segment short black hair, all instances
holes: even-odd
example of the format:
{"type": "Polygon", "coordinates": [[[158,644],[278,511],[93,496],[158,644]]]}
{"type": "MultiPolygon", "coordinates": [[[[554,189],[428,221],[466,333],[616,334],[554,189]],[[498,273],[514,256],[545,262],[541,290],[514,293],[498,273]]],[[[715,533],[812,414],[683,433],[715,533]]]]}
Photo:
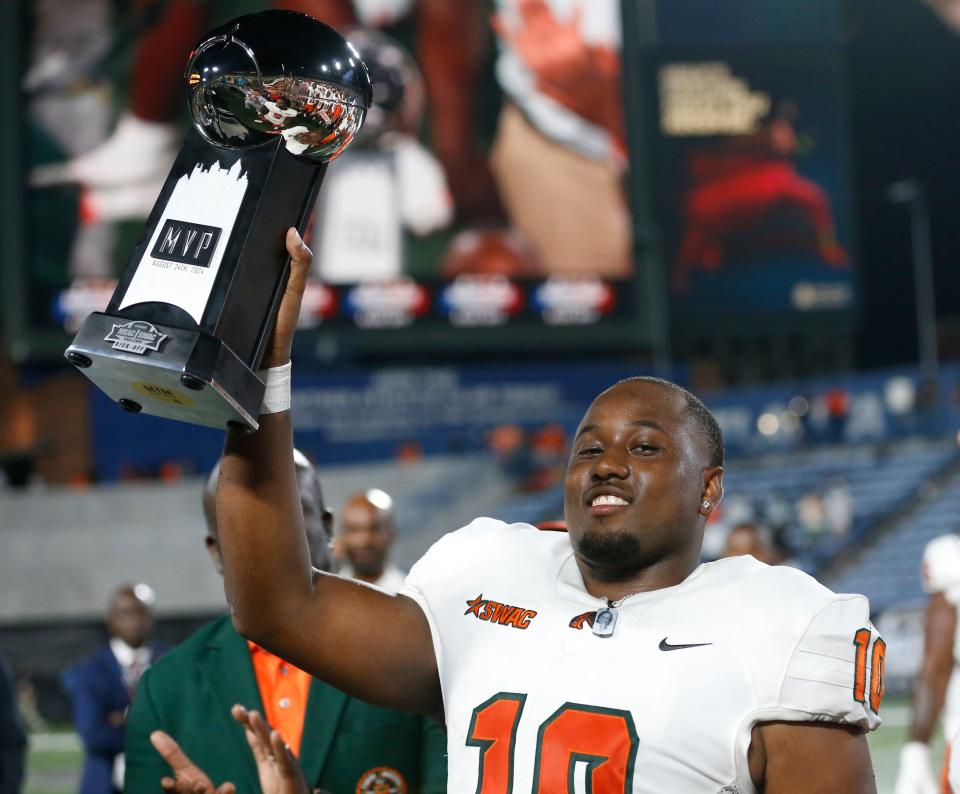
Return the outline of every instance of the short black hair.
{"type": "Polygon", "coordinates": [[[688,411],[703,434],[708,446],[709,454],[708,465],[712,467],[723,466],[725,453],[722,432],[717,421],[712,413],[700,399],[686,389],[670,381],[652,376],[634,376],[617,382],[615,386],[637,382],[654,384],[668,389],[682,396],[686,402],[688,411]]]}

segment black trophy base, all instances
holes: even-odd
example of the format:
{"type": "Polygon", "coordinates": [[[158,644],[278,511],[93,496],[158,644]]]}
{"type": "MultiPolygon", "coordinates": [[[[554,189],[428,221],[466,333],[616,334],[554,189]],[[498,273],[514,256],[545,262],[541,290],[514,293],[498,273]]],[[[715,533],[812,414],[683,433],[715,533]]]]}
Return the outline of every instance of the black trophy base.
{"type": "Polygon", "coordinates": [[[95,312],[86,319],[65,354],[94,384],[127,411],[143,413],[206,426],[254,432],[258,427],[257,419],[265,385],[250,368],[222,341],[204,331],[184,329],[95,312]]]}

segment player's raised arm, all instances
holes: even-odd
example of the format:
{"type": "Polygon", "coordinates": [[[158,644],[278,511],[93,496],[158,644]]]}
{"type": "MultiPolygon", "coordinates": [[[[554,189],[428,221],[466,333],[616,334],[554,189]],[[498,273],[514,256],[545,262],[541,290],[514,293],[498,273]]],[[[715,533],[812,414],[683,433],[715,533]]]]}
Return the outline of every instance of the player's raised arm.
{"type": "MultiPolygon", "coordinates": [[[[317,572],[311,568],[293,461],[292,427],[289,409],[260,415],[260,430],[249,435],[228,431],[216,502],[226,592],[237,630],[248,638],[347,693],[386,707],[432,713],[442,709],[437,667],[427,620],[417,604],[404,596],[394,597],[362,585],[317,572]]],[[[290,278],[282,301],[273,337],[262,366],[271,369],[287,364],[312,254],[292,228],[285,241],[292,260],[290,278]]]]}

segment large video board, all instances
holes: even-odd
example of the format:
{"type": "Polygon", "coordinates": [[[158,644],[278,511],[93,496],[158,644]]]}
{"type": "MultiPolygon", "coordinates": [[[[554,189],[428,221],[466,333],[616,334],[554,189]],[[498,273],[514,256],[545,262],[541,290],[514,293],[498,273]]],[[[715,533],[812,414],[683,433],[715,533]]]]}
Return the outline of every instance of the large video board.
{"type": "Polygon", "coordinates": [[[849,166],[849,137],[839,4],[832,0],[768,3],[751,0],[678,0],[648,4],[644,89],[650,107],[644,132],[650,149],[650,189],[654,217],[662,235],[671,314],[675,333],[701,333],[705,326],[743,331],[798,327],[830,317],[836,328],[853,320],[857,301],[857,258],[849,166]]]}
{"type": "MultiPolygon", "coordinates": [[[[847,157],[848,138],[838,3],[833,0],[670,0],[532,1],[496,4],[464,2],[462,20],[473,19],[472,38],[438,35],[423,14],[391,21],[375,35],[350,33],[380,71],[380,119],[371,113],[371,133],[331,165],[308,233],[317,262],[303,307],[301,348],[326,356],[569,351],[640,352],[665,345],[668,316],[675,334],[712,327],[751,328],[763,316],[786,326],[813,320],[851,321],[855,314],[857,257],[847,157]],[[551,42],[561,35],[578,44],[561,60],[551,42]]],[[[120,190],[106,197],[76,182],[5,191],[7,261],[5,299],[6,331],[19,356],[59,356],[70,332],[88,312],[104,307],[150,207],[141,188],[135,202],[120,190]]],[[[18,2],[4,31],[7,56],[23,73],[19,149],[2,154],[27,185],[39,170],[96,148],[114,129],[114,110],[136,97],[136,44],[132,77],[110,68],[109,51],[82,52],[84,37],[48,18],[55,4],[18,2]],[[76,62],[58,74],[47,57],[57,47],[76,62]]],[[[82,18],[73,25],[122,23],[82,18]]],[[[139,42],[155,34],[145,23],[139,42]]]]}
{"type": "MultiPolygon", "coordinates": [[[[546,14],[528,15],[527,4],[502,4],[491,17],[486,3],[464,3],[462,18],[462,39],[438,33],[427,12],[377,22],[378,29],[344,31],[374,71],[376,112],[370,111],[366,130],[329,169],[307,234],[316,259],[303,308],[301,346],[354,353],[426,354],[433,352],[496,354],[501,351],[642,351],[652,335],[645,306],[652,298],[633,248],[625,175],[628,160],[622,108],[620,0],[595,0],[575,14],[563,4],[541,3],[546,14]],[[593,68],[590,96],[581,94],[583,72],[555,83],[536,47],[565,31],[578,37],[580,50],[571,54],[593,68]]],[[[57,183],[43,175],[104,143],[114,128],[115,105],[128,115],[152,100],[138,95],[138,53],[158,36],[165,23],[144,24],[128,55],[134,62],[129,76],[110,71],[102,56],[77,49],[82,37],[75,36],[63,56],[76,59],[77,80],[53,80],[42,70],[44,53],[64,37],[46,3],[20,4],[24,24],[32,35],[23,54],[27,78],[22,127],[26,147],[24,212],[44,235],[24,235],[23,293],[6,297],[25,310],[19,341],[26,354],[55,356],[86,314],[104,307],[149,209],[141,184],[127,199],[113,186],[84,185],[82,179],[57,183]]],[[[183,32],[184,59],[193,43],[183,32]]],[[[182,126],[185,108],[178,106],[176,118],[182,126]]],[[[221,20],[203,19],[206,28],[221,20]]]]}

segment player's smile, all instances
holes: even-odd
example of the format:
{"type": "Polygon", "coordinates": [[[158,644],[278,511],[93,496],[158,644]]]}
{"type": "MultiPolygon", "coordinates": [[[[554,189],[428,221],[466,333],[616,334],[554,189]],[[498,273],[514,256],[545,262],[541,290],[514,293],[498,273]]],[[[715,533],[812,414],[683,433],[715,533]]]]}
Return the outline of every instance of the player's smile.
{"type": "Polygon", "coordinates": [[[626,488],[608,484],[594,486],[588,489],[585,495],[584,504],[588,507],[591,514],[596,517],[606,516],[619,511],[629,506],[633,501],[633,497],[626,488]]]}

